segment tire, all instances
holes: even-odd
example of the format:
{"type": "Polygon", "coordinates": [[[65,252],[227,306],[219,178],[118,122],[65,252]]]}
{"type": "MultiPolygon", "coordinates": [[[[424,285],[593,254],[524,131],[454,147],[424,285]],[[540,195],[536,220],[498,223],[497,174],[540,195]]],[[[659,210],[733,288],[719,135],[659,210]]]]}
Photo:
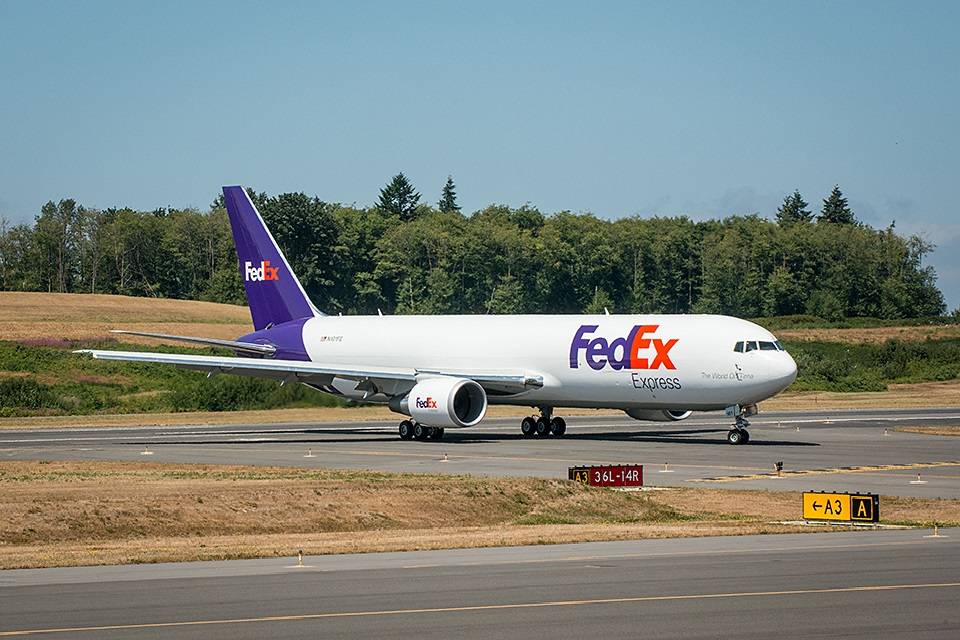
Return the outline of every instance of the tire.
{"type": "Polygon", "coordinates": [[[437,439],[437,433],[438,429],[434,427],[427,427],[426,434],[426,440],[433,440],[437,439]]]}
{"type": "Polygon", "coordinates": [[[444,428],[436,428],[434,436],[434,439],[438,440],[442,440],[444,437],[444,428]]]}
{"type": "Polygon", "coordinates": [[[413,435],[414,439],[422,441],[427,439],[427,428],[420,424],[416,423],[413,428],[413,435]]]}
{"type": "Polygon", "coordinates": [[[541,417],[536,422],[536,428],[535,432],[537,437],[543,437],[549,435],[550,431],[550,423],[541,417]]]}
{"type": "Polygon", "coordinates": [[[743,438],[743,439],[741,444],[745,444],[749,443],[750,439],[750,436],[748,431],[746,430],[742,430],[743,438]]]}
{"type": "Polygon", "coordinates": [[[413,423],[408,420],[405,420],[400,423],[399,428],[399,435],[402,440],[409,440],[413,438],[413,429],[414,431],[413,423]]]}
{"type": "Polygon", "coordinates": [[[536,424],[532,417],[525,417],[521,423],[521,431],[524,437],[531,437],[535,434],[536,430],[536,424]]]}
{"type": "Polygon", "coordinates": [[[559,417],[554,417],[550,423],[550,432],[555,436],[561,436],[565,433],[566,427],[565,421],[559,417]]]}
{"type": "Polygon", "coordinates": [[[732,429],[728,432],[727,437],[728,443],[732,445],[737,445],[741,444],[744,440],[743,435],[743,431],[739,429],[732,429]]]}

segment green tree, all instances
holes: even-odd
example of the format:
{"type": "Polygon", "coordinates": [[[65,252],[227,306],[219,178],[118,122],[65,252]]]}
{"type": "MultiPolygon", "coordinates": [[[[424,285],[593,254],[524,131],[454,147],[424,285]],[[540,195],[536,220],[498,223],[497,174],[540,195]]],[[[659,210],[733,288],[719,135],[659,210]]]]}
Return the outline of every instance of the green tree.
{"type": "Polygon", "coordinates": [[[802,222],[809,222],[812,218],[812,213],[807,209],[808,203],[803,200],[799,190],[795,190],[793,194],[787,195],[778,210],[776,216],[777,223],[782,227],[802,222]]]}
{"type": "Polygon", "coordinates": [[[613,306],[613,302],[608,294],[601,288],[597,287],[591,300],[584,310],[584,313],[589,314],[603,314],[608,312],[613,306]]]}
{"type": "Polygon", "coordinates": [[[493,289],[487,304],[486,310],[490,313],[497,314],[519,314],[524,312],[523,308],[524,292],[521,284],[514,276],[507,274],[501,280],[493,289]]]}
{"type": "Polygon", "coordinates": [[[446,213],[459,212],[462,208],[457,204],[455,186],[451,176],[448,175],[447,180],[443,188],[441,197],[438,203],[438,207],[440,211],[446,213]]]}
{"type": "Polygon", "coordinates": [[[835,185],[830,194],[823,202],[823,206],[820,214],[817,221],[838,224],[854,224],[856,221],[853,213],[849,207],[848,202],[837,185],[835,185]]]}
{"type": "Polygon", "coordinates": [[[274,238],[283,250],[286,257],[312,302],[320,309],[331,311],[339,309],[339,305],[333,298],[334,291],[333,286],[339,276],[335,249],[338,244],[338,228],[332,212],[333,206],[302,193],[287,193],[265,199],[257,205],[274,238]]]}
{"type": "Polygon", "coordinates": [[[48,291],[68,292],[74,279],[76,266],[74,262],[75,257],[77,224],[81,211],[74,199],[62,199],[56,204],[49,200],[42,208],[40,215],[36,218],[35,237],[41,255],[45,260],[42,279],[48,291]]]}
{"type": "Polygon", "coordinates": [[[391,182],[381,189],[378,206],[381,210],[399,217],[402,221],[410,221],[417,217],[420,195],[402,172],[392,178],[391,182]]]}

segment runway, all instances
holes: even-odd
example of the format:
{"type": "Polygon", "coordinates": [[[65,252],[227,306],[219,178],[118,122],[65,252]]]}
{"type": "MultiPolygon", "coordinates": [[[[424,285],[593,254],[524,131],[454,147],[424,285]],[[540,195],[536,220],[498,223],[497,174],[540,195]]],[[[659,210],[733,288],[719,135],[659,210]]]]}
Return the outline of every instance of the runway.
{"type": "Polygon", "coordinates": [[[647,423],[607,416],[568,418],[568,432],[563,438],[523,439],[515,420],[495,419],[469,430],[449,430],[442,442],[399,441],[394,422],[327,423],[288,425],[195,426],[128,428],[17,430],[0,431],[0,459],[139,460],[157,462],[189,462],[345,468],[405,472],[564,477],[570,465],[608,463],[644,463],[646,484],[665,486],[710,486],[751,489],[864,491],[891,495],[960,498],[960,437],[936,436],[894,431],[897,426],[960,425],[959,409],[845,411],[760,414],[752,420],[750,444],[732,447],[725,441],[728,419],[719,414],[702,414],[679,423],[647,423]],[[772,465],[782,460],[787,476],[775,478],[772,465]]]}
{"type": "Polygon", "coordinates": [[[925,537],[930,532],[902,531],[658,540],[487,549],[307,557],[302,569],[290,558],[240,561],[11,571],[0,572],[0,637],[101,638],[301,638],[372,637],[388,639],[650,637],[662,638],[879,637],[945,638],[960,634],[960,530],[948,530],[942,538],[925,537]]]}

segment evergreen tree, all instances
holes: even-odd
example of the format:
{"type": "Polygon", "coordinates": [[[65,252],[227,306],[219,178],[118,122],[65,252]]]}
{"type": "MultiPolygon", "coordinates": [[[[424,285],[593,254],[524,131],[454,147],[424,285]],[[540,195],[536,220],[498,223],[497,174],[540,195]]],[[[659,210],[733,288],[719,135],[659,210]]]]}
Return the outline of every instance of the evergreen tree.
{"type": "Polygon", "coordinates": [[[807,209],[808,203],[804,201],[798,190],[795,190],[793,194],[786,196],[782,204],[777,211],[776,218],[779,225],[783,227],[800,222],[809,222],[812,218],[812,213],[807,209]]]}
{"type": "Polygon", "coordinates": [[[853,213],[849,207],[846,199],[837,185],[835,185],[829,196],[823,202],[823,207],[817,222],[825,222],[839,224],[854,224],[856,221],[853,213]]]}
{"type": "Polygon", "coordinates": [[[441,212],[447,213],[460,211],[461,207],[457,204],[456,199],[455,185],[451,176],[448,175],[447,180],[443,188],[441,198],[438,203],[438,207],[441,212]]]}
{"type": "Polygon", "coordinates": [[[613,306],[613,302],[609,295],[602,289],[597,287],[591,300],[584,310],[584,313],[589,314],[603,314],[609,312],[613,306]]]}
{"type": "Polygon", "coordinates": [[[402,172],[395,176],[387,186],[381,189],[378,207],[384,211],[398,216],[404,221],[409,221],[415,218],[420,195],[402,172]]]}

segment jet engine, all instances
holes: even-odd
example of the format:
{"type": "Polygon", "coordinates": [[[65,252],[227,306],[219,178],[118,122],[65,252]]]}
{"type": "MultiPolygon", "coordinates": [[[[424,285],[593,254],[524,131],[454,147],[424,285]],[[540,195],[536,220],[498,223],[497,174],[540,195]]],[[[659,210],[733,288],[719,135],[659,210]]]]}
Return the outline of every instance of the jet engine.
{"type": "Polygon", "coordinates": [[[405,397],[390,400],[390,409],[408,415],[421,424],[434,427],[447,427],[458,428],[474,426],[484,417],[487,406],[487,398],[484,390],[476,381],[460,378],[447,378],[440,377],[426,379],[417,383],[405,397]]]}
{"type": "Polygon", "coordinates": [[[672,410],[646,409],[629,409],[624,412],[629,416],[637,420],[663,422],[679,421],[688,418],[692,413],[692,411],[672,410]]]}

